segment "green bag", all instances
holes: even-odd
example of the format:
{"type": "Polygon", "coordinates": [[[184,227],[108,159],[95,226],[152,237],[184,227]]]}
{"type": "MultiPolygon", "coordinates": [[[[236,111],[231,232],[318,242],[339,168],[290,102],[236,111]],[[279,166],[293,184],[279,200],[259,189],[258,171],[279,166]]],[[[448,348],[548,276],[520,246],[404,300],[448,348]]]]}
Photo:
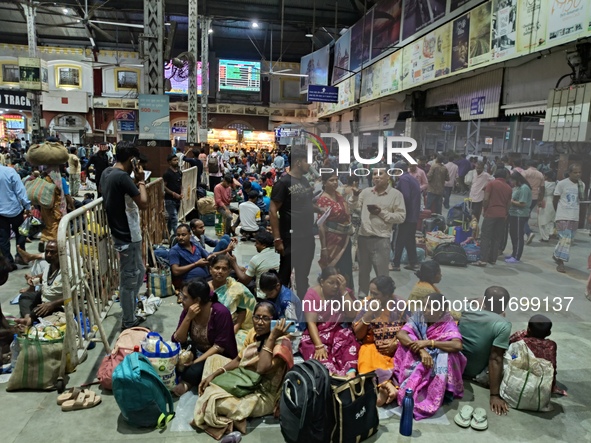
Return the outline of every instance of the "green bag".
{"type": "Polygon", "coordinates": [[[55,389],[55,385],[59,376],[63,347],[63,335],[61,338],[52,340],[40,340],[38,336],[40,330],[36,329],[37,333],[34,339],[27,336],[18,338],[20,350],[15,367],[8,382],[7,391],[12,391],[24,389],[41,390],[50,390],[55,389]]]}
{"type": "Polygon", "coordinates": [[[255,391],[261,381],[261,375],[253,371],[240,367],[239,368],[226,372],[216,377],[212,382],[214,384],[218,386],[237,398],[241,398],[255,391]]]}

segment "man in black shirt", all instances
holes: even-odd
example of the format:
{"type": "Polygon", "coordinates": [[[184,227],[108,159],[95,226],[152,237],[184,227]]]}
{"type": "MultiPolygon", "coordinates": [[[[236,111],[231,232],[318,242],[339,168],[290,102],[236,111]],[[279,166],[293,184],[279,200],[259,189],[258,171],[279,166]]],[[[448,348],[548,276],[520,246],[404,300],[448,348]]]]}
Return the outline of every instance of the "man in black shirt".
{"type": "Polygon", "coordinates": [[[187,157],[186,155],[183,155],[182,159],[191,166],[195,166],[198,170],[196,187],[199,188],[204,169],[203,162],[198,158],[200,153],[195,147],[192,151],[194,158],[187,157]]]}
{"type": "Polygon", "coordinates": [[[97,153],[91,156],[86,166],[86,172],[88,177],[88,169],[92,166],[94,169],[94,174],[95,178],[94,181],[97,187],[98,197],[102,196],[102,190],[100,185],[101,179],[103,173],[109,166],[109,162],[108,157],[105,150],[102,149],[105,145],[101,145],[101,148],[97,153]]]}
{"type": "Polygon", "coordinates": [[[137,326],[142,322],[135,314],[138,293],[143,283],[145,271],[142,255],[142,235],[140,225],[139,210],[149,208],[143,169],[138,160],[140,151],[129,142],[120,142],[117,147],[117,161],[114,166],[106,169],[102,175],[100,184],[103,192],[104,205],[115,248],[119,253],[120,265],[120,301],[122,312],[122,330],[137,326]],[[129,177],[133,170],[136,183],[129,177]]]}
{"type": "Polygon", "coordinates": [[[164,201],[167,214],[167,226],[169,234],[176,231],[178,223],[178,211],[179,211],[182,198],[182,172],[179,167],[179,158],[174,154],[169,154],[167,157],[167,161],[169,165],[169,169],[163,174],[164,187],[165,191],[164,201]]]}
{"type": "Polygon", "coordinates": [[[308,181],[303,175],[307,173],[310,167],[307,158],[306,148],[302,146],[293,146],[290,156],[290,171],[279,179],[272,190],[269,216],[274,238],[275,249],[281,255],[279,274],[281,282],[284,286],[289,286],[292,269],[295,269],[296,289],[298,295],[302,300],[309,286],[308,278],[315,251],[315,243],[313,230],[314,220],[313,190],[308,181]]]}

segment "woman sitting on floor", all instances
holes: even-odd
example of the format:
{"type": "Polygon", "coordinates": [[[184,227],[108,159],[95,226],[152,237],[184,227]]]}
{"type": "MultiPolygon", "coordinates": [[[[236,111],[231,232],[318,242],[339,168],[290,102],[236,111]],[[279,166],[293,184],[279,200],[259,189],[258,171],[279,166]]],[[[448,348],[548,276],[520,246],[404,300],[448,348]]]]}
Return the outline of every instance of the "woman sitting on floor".
{"type": "Polygon", "coordinates": [[[236,358],[231,361],[217,356],[208,360],[205,371],[208,375],[199,385],[199,395],[194,414],[194,425],[204,430],[210,435],[218,439],[235,428],[242,433],[246,433],[246,419],[250,417],[261,417],[273,413],[280,396],[285,372],[293,366],[293,358],[290,339],[285,335],[290,324],[284,318],[271,331],[271,321],[276,315],[274,305],[266,301],[257,304],[254,311],[254,328],[250,330],[244,344],[244,348],[236,358]],[[241,389],[236,389],[236,381],[240,381],[241,389]],[[245,383],[245,376],[251,381],[245,383]]]}
{"type": "MultiPolygon", "coordinates": [[[[376,307],[369,310],[362,310],[357,316],[354,326],[354,331],[358,340],[362,342],[359,352],[359,373],[362,374],[374,371],[379,374],[381,370],[388,373],[383,376],[390,380],[394,364],[394,355],[398,346],[397,333],[406,322],[407,318],[407,313],[404,300],[394,295],[395,284],[390,276],[379,276],[370,281],[368,302],[376,307]]],[[[393,384],[387,383],[379,387],[378,407],[389,403],[396,399],[397,392],[393,384]]]]}
{"type": "Polygon", "coordinates": [[[303,309],[307,327],[302,336],[299,349],[304,360],[316,359],[326,366],[331,375],[356,377],[359,345],[351,328],[344,328],[341,323],[355,317],[355,313],[342,309],[338,312],[332,312],[330,301],[333,300],[337,301],[348,300],[352,303],[355,299],[351,293],[346,287],[345,278],[333,267],[327,267],[322,272],[317,285],[308,289],[303,302],[303,309]]]}
{"type": "Polygon", "coordinates": [[[221,303],[229,309],[233,319],[234,327],[238,349],[242,349],[243,344],[249,330],[253,328],[252,317],[252,313],[256,303],[255,298],[246,286],[232,278],[230,274],[232,267],[229,259],[226,254],[220,254],[213,258],[210,265],[210,272],[213,278],[209,283],[210,287],[217,295],[221,303]]]}
{"type": "Polygon", "coordinates": [[[187,283],[182,290],[182,300],[183,310],[176,331],[173,335],[173,341],[185,344],[190,337],[194,359],[181,374],[181,381],[174,390],[175,395],[180,396],[201,382],[206,358],[216,354],[220,354],[228,358],[235,358],[238,353],[234,332],[231,313],[223,304],[219,303],[216,295],[211,292],[208,283],[203,279],[196,279],[187,283]]]}
{"type": "Polygon", "coordinates": [[[440,293],[439,289],[434,285],[441,281],[442,277],[440,265],[435,260],[429,260],[422,263],[419,270],[415,274],[419,280],[412,289],[410,294],[408,300],[413,300],[424,301],[429,294],[436,293],[440,293]]]}
{"type": "MultiPolygon", "coordinates": [[[[398,333],[399,345],[394,358],[394,376],[400,383],[397,402],[401,405],[407,389],[413,389],[414,405],[414,419],[419,420],[433,416],[441,406],[445,398],[462,398],[464,389],[462,375],[467,361],[465,356],[460,352],[463,348],[462,337],[456,324],[449,313],[443,310],[444,298],[440,293],[434,293],[427,296],[423,311],[416,311],[409,321],[398,333]]],[[[377,379],[381,384],[384,380],[377,379]]]]}

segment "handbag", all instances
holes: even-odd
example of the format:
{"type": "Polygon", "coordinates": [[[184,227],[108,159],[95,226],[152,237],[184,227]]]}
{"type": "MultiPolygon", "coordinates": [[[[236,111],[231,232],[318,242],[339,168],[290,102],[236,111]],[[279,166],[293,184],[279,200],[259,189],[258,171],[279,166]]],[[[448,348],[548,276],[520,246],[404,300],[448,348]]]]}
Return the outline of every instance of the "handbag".
{"type": "Polygon", "coordinates": [[[8,382],[7,391],[12,391],[24,389],[39,390],[50,390],[55,389],[55,385],[59,376],[63,349],[63,343],[64,339],[62,334],[56,326],[47,326],[47,328],[55,328],[59,333],[60,338],[48,340],[41,340],[39,337],[39,328],[34,328],[36,332],[35,337],[30,337],[28,332],[24,337],[18,337],[18,342],[20,347],[20,351],[17,360],[16,365],[8,382]]]}
{"type": "Polygon", "coordinates": [[[60,165],[68,162],[69,156],[68,150],[61,143],[53,142],[43,142],[45,143],[31,145],[26,154],[25,155],[26,160],[31,164],[36,166],[43,165],[60,165]]]}
{"type": "Polygon", "coordinates": [[[157,297],[163,298],[170,296],[175,295],[175,292],[173,288],[171,272],[170,269],[161,269],[153,268],[156,272],[150,272],[149,277],[151,293],[157,297]]]}
{"type": "Polygon", "coordinates": [[[333,377],[331,380],[335,419],[335,425],[332,432],[331,443],[357,443],[366,439],[377,432],[379,425],[379,419],[377,407],[377,392],[376,377],[373,371],[348,380],[333,377]]]}
{"type": "Polygon", "coordinates": [[[56,185],[53,183],[39,177],[25,183],[25,187],[27,192],[27,196],[33,205],[38,205],[45,208],[49,208],[53,207],[54,203],[56,185]]]}
{"type": "Polygon", "coordinates": [[[240,367],[233,370],[225,372],[215,378],[212,382],[213,383],[223,389],[230,394],[238,398],[241,398],[255,391],[261,381],[261,375],[253,371],[240,367]]]}

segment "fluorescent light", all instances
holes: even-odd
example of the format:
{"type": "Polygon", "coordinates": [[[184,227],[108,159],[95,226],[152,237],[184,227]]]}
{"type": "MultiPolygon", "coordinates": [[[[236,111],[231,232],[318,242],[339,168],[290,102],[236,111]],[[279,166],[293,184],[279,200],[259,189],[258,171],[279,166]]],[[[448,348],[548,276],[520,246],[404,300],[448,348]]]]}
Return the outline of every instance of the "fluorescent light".
{"type": "Polygon", "coordinates": [[[258,28],[259,26],[259,24],[255,21],[253,22],[252,23],[252,28],[258,28]]]}
{"type": "Polygon", "coordinates": [[[309,38],[313,38],[313,34],[312,33],[308,33],[304,35],[306,36],[305,37],[309,38]]]}
{"type": "Polygon", "coordinates": [[[213,29],[209,28],[211,29],[208,29],[208,34],[212,34],[214,32],[213,29]]]}
{"type": "Polygon", "coordinates": [[[69,12],[70,11],[66,8],[64,8],[63,11],[64,14],[68,14],[69,12]]]}
{"type": "Polygon", "coordinates": [[[95,47],[96,45],[94,40],[93,37],[89,37],[92,47],[95,47]]]}

